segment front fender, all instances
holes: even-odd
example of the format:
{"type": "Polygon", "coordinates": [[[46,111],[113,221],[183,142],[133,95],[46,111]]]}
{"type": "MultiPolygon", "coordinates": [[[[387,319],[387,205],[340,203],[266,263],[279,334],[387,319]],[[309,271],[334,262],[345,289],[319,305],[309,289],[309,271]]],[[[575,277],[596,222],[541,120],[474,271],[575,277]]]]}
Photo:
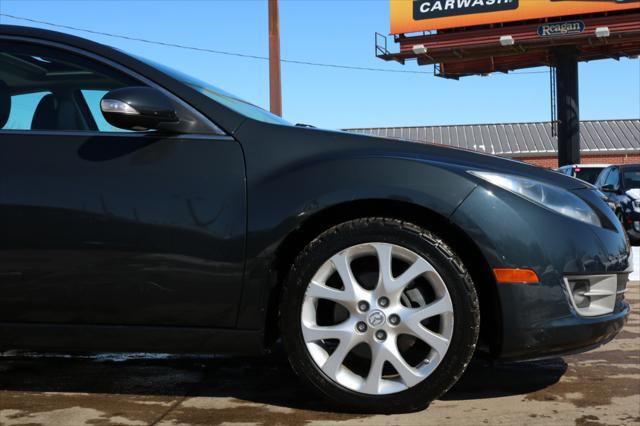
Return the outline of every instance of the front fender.
{"type": "Polygon", "coordinates": [[[242,128],[238,136],[244,147],[246,160],[248,205],[247,248],[243,298],[238,326],[247,329],[262,328],[269,293],[274,284],[272,272],[278,248],[287,236],[304,225],[307,220],[325,209],[359,200],[394,200],[425,207],[444,217],[449,217],[473,189],[476,184],[464,174],[439,162],[411,157],[395,149],[397,142],[380,140],[377,144],[367,138],[337,133],[285,127],[273,129],[276,133],[260,144],[264,131],[260,132],[255,124],[250,129],[242,128]]]}

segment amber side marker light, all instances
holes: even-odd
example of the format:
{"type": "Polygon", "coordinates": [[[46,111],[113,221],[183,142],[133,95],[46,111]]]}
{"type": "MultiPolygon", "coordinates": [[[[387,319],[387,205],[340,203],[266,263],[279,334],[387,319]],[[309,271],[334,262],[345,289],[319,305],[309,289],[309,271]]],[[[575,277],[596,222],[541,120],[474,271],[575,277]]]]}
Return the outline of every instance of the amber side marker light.
{"type": "Polygon", "coordinates": [[[533,270],[527,269],[494,269],[494,273],[496,277],[498,283],[538,283],[539,279],[537,275],[533,270]]]}

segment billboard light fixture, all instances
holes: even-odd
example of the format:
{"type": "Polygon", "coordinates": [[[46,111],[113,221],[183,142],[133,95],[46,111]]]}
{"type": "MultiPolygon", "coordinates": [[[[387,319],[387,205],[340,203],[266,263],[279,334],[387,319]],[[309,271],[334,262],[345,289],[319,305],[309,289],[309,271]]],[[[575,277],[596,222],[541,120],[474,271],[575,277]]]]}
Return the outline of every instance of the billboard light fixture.
{"type": "Polygon", "coordinates": [[[500,37],[500,42],[501,46],[512,46],[516,43],[511,35],[505,35],[500,37]]]}
{"type": "Polygon", "coordinates": [[[420,45],[414,45],[412,48],[413,53],[417,55],[423,55],[427,53],[427,47],[422,44],[418,44],[420,45]]]}
{"type": "Polygon", "coordinates": [[[609,28],[605,26],[606,27],[598,27],[595,29],[595,33],[596,37],[601,38],[609,37],[610,36],[610,32],[609,28]]]}

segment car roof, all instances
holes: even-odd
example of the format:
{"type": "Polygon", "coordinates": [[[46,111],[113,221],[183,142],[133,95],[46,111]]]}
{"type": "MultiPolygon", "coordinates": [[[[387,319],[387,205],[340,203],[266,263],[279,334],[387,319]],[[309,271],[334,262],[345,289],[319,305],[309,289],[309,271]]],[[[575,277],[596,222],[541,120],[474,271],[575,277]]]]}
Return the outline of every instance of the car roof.
{"type": "Polygon", "coordinates": [[[578,168],[605,168],[610,166],[612,164],[573,164],[575,165],[571,165],[571,167],[578,168]]]}

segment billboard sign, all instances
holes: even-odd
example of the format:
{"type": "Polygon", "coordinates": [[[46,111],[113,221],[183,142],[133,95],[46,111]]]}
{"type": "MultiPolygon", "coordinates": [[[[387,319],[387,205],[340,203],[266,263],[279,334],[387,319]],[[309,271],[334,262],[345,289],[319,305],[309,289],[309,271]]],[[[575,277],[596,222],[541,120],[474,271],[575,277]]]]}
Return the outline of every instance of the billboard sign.
{"type": "Polygon", "coordinates": [[[631,9],[640,9],[640,0],[390,0],[391,24],[391,34],[397,34],[499,23],[535,19],[577,15],[631,9]]]}

